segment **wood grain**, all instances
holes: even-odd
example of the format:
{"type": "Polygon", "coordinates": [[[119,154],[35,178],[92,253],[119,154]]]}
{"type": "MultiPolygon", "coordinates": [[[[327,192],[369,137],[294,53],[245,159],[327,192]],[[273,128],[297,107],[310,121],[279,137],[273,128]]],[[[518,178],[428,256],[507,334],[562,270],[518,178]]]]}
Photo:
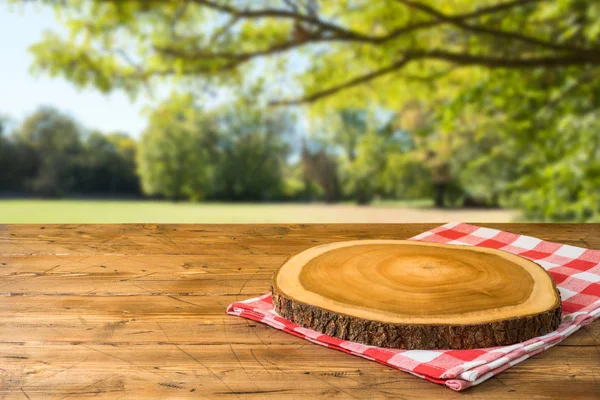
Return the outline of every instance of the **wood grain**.
{"type": "Polygon", "coordinates": [[[313,247],[293,256],[276,271],[272,284],[273,305],[278,314],[303,327],[345,340],[381,347],[408,349],[469,349],[512,345],[549,333],[558,328],[561,318],[560,295],[550,275],[536,263],[521,257],[495,249],[401,240],[360,240],[338,242],[313,247]]]}
{"type": "MultiPolygon", "coordinates": [[[[431,224],[391,225],[22,225],[0,226],[0,399],[92,398],[123,399],[188,398],[310,398],[314,397],[355,398],[451,399],[458,396],[469,398],[596,398],[600,385],[600,322],[591,324],[552,349],[510,369],[487,382],[461,394],[375,363],[311,344],[261,324],[223,314],[229,302],[268,292],[272,273],[290,256],[318,244],[357,239],[405,239],[437,225],[431,224]]],[[[600,225],[484,224],[491,227],[588,248],[600,248],[600,225]]]]}

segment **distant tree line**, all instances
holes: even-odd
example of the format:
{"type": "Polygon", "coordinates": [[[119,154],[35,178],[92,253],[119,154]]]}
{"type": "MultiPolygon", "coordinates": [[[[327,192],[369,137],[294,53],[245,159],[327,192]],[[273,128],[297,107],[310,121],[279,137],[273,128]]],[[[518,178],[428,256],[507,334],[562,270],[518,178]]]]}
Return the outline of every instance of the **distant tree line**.
{"type": "Polygon", "coordinates": [[[410,199],[431,196],[432,190],[429,173],[420,161],[409,156],[414,147],[409,135],[398,130],[393,116],[378,120],[364,110],[346,109],[316,123],[315,133],[300,136],[294,114],[282,109],[259,109],[243,101],[212,111],[203,110],[191,95],[172,96],[149,114],[148,126],[137,141],[123,133],[105,133],[87,130],[68,115],[48,106],[40,108],[15,127],[6,119],[0,120],[0,195],[15,196],[61,197],[65,196],[120,197],[148,196],[173,200],[266,201],[354,201],[360,204],[367,204],[377,197],[410,199]]]}
{"type": "MultiPolygon", "coordinates": [[[[180,121],[154,123],[142,139],[137,158],[144,192],[175,198],[316,198],[332,201],[351,198],[362,204],[378,197],[408,198],[431,195],[436,205],[503,205],[520,208],[528,219],[546,221],[600,221],[600,8],[597,1],[573,0],[455,0],[448,2],[430,0],[354,1],[246,0],[174,2],[96,0],[82,7],[80,2],[63,2],[53,8],[67,33],[49,31],[31,48],[34,70],[65,78],[77,87],[94,88],[104,93],[123,91],[132,96],[165,83],[184,93],[195,93],[198,88],[223,89],[238,96],[247,86],[262,82],[253,97],[256,104],[297,105],[324,122],[287,159],[264,125],[274,110],[267,108],[250,118],[253,133],[224,132],[225,116],[211,116],[218,142],[192,142],[203,151],[162,154],[147,142],[160,140],[162,127],[168,126],[175,143],[188,143],[190,129],[180,121]],[[176,179],[158,179],[170,175],[156,166],[204,165],[197,175],[190,169],[174,169],[176,179]],[[398,116],[389,120],[363,111],[365,107],[395,111],[398,116]],[[259,149],[268,149],[269,161],[258,166],[248,156],[259,149]],[[270,155],[275,144],[280,158],[270,155]]],[[[31,181],[32,190],[55,176],[49,173],[31,181]]]]}
{"type": "Polygon", "coordinates": [[[140,186],[135,167],[136,142],[124,133],[111,133],[89,132],[82,127],[70,116],[50,107],[43,107],[34,112],[17,128],[9,131],[10,122],[6,119],[0,122],[0,192],[18,195],[24,194],[45,197],[60,197],[66,195],[136,196],[141,194],[140,186]]]}
{"type": "MultiPolygon", "coordinates": [[[[324,116],[309,116],[310,132],[301,133],[294,114],[289,109],[261,107],[244,98],[216,109],[205,110],[191,94],[171,96],[150,112],[147,127],[137,141],[123,133],[103,133],[84,129],[72,117],[53,108],[39,108],[18,126],[0,117],[0,196],[20,196],[60,197],[65,196],[120,197],[144,196],[179,201],[312,201],[369,203],[376,199],[431,199],[437,207],[512,206],[522,209],[530,219],[561,220],[591,220],[597,207],[600,137],[597,133],[596,103],[581,104],[582,118],[558,118],[566,139],[557,142],[553,126],[544,118],[556,118],[550,114],[536,122],[540,132],[550,131],[542,152],[526,152],[532,145],[521,136],[512,137],[506,132],[487,130],[466,120],[456,122],[451,118],[452,102],[446,105],[449,120],[445,121],[421,103],[415,101],[397,112],[382,112],[348,107],[332,111],[324,116]],[[449,131],[440,130],[439,125],[452,127],[449,131]],[[552,213],[546,213],[548,204],[552,205],[552,213]],[[573,149],[573,153],[563,153],[565,148],[573,149]]],[[[472,96],[487,97],[489,92],[475,90],[472,96]]]]}
{"type": "MultiPolygon", "coordinates": [[[[65,78],[78,87],[94,88],[104,93],[121,90],[133,96],[158,84],[167,84],[185,93],[195,93],[197,88],[224,89],[238,95],[247,86],[262,82],[248,106],[210,113],[188,107],[185,114],[163,105],[142,137],[135,160],[144,193],[176,199],[322,199],[330,202],[351,199],[364,204],[377,197],[406,198],[430,196],[437,205],[503,205],[519,208],[527,219],[546,221],[600,221],[600,8],[597,1],[572,0],[548,1],[525,0],[383,1],[223,1],[164,2],[99,0],[83,7],[76,1],[53,7],[68,35],[50,31],[31,47],[34,70],[65,78]],[[252,112],[260,101],[274,105],[304,105],[311,118],[323,119],[298,147],[281,138],[280,117],[286,113],[268,108],[252,112]],[[390,119],[360,109],[365,106],[396,111],[390,119]],[[303,68],[292,68],[301,54],[303,68]]],[[[43,191],[73,167],[61,157],[42,157],[36,165],[20,164],[28,190],[43,191]]],[[[76,180],[64,179],[65,188],[72,191],[76,180]]],[[[14,155],[36,150],[18,147],[14,155]]]]}
{"type": "Polygon", "coordinates": [[[247,98],[210,112],[201,109],[190,95],[171,97],[151,113],[148,127],[141,138],[137,155],[138,169],[143,190],[147,194],[176,200],[187,199],[196,200],[200,199],[238,201],[286,200],[335,202],[342,201],[354,201],[359,204],[368,204],[376,198],[412,199],[430,196],[432,192],[431,174],[421,161],[411,156],[415,146],[410,135],[398,129],[395,114],[382,118],[360,109],[344,109],[316,122],[310,133],[301,135],[297,132],[298,127],[293,114],[284,109],[256,108],[247,98]]]}

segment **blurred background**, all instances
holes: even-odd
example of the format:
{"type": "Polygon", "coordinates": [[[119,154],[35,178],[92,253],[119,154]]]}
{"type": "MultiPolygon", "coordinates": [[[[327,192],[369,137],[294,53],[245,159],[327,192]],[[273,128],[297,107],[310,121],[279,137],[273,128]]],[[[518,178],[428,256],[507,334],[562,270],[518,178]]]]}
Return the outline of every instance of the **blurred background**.
{"type": "Polygon", "coordinates": [[[38,1],[4,1],[0,2],[0,223],[204,222],[208,223],[307,222],[509,222],[513,221],[600,222],[600,2],[593,0],[337,0],[38,1]]]}

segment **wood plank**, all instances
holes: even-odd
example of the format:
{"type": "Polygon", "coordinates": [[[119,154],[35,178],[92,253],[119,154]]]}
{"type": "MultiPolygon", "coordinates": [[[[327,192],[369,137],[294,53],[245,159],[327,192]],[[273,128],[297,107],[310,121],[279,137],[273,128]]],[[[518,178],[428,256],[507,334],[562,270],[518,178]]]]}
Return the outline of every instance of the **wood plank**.
{"type": "Polygon", "coordinates": [[[268,291],[271,277],[274,271],[287,257],[283,256],[268,256],[250,259],[237,256],[190,256],[168,255],[144,256],[63,256],[59,258],[55,256],[23,256],[1,257],[0,278],[0,296],[47,294],[75,295],[90,294],[102,295],[179,294],[188,295],[223,294],[258,295],[268,291]]]}
{"type": "MultiPolygon", "coordinates": [[[[0,225],[0,398],[18,399],[99,397],[113,399],[164,398],[307,398],[323,396],[338,398],[445,398],[465,397],[596,398],[600,384],[600,320],[587,326],[556,347],[510,369],[487,382],[461,394],[369,361],[311,344],[261,324],[224,314],[225,307],[231,302],[268,291],[271,274],[289,256],[314,245],[336,241],[367,238],[406,239],[438,224],[384,225],[339,225],[0,225]]],[[[571,224],[483,224],[489,226],[583,247],[600,248],[600,224],[581,225],[571,224]]]]}
{"type": "Polygon", "coordinates": [[[130,277],[115,275],[111,276],[93,277],[89,279],[82,278],[76,274],[68,274],[49,276],[39,278],[31,277],[14,277],[4,278],[0,284],[0,296],[58,295],[66,296],[71,295],[127,296],[136,295],[173,295],[177,296],[198,295],[227,295],[236,294],[247,297],[256,296],[267,292],[270,284],[271,273],[264,273],[242,274],[233,277],[229,275],[176,278],[162,278],[158,276],[147,276],[142,275],[130,277]]]}
{"type": "Polygon", "coordinates": [[[288,255],[319,243],[341,240],[345,238],[360,238],[372,234],[388,237],[402,235],[404,238],[418,234],[426,226],[432,228],[434,224],[416,226],[408,225],[386,225],[376,229],[371,225],[204,225],[200,227],[193,225],[49,225],[42,226],[10,225],[0,226],[0,255],[91,255],[101,255],[112,254],[127,255],[182,254],[189,255],[198,254],[202,255],[209,254],[223,255],[234,254],[244,255],[269,254],[274,255],[281,254],[288,255]]]}
{"type": "Polygon", "coordinates": [[[183,278],[195,275],[225,274],[236,275],[240,273],[253,273],[268,269],[273,271],[289,257],[283,255],[252,257],[246,255],[230,254],[222,255],[154,255],[120,256],[110,255],[98,256],[94,255],[88,256],[1,256],[0,279],[4,279],[12,276],[21,276],[25,277],[29,275],[48,276],[58,276],[62,274],[82,272],[82,277],[92,274],[96,276],[118,275],[127,278],[151,273],[170,277],[175,276],[183,278]]]}
{"type": "MultiPolygon", "coordinates": [[[[253,256],[260,255],[290,255],[317,244],[346,240],[371,238],[390,239],[406,239],[441,224],[330,224],[264,225],[151,225],[130,224],[118,225],[0,225],[0,256],[19,255],[144,255],[167,254],[204,255],[208,254],[226,256],[233,254],[253,256]]],[[[600,224],[478,224],[487,227],[500,229],[553,241],[591,248],[600,248],[600,224]]]]}
{"type": "MultiPolygon", "coordinates": [[[[164,342],[164,337],[159,326],[166,330],[172,340],[183,344],[218,343],[298,345],[302,340],[262,324],[225,314],[226,306],[237,299],[235,295],[225,296],[129,296],[125,297],[103,296],[52,296],[10,297],[0,298],[0,342],[23,343],[79,342],[86,343],[146,344],[164,342]]],[[[600,345],[600,322],[594,322],[558,345],[573,346],[600,345]]]]}
{"type": "MultiPolygon", "coordinates": [[[[345,398],[384,397],[421,398],[425,395],[441,399],[455,398],[457,393],[379,364],[349,356],[343,353],[306,343],[291,349],[287,346],[263,345],[248,346],[227,344],[192,346],[166,343],[162,345],[135,346],[81,345],[0,346],[0,358],[3,364],[3,393],[10,395],[24,391],[32,399],[44,396],[95,395],[136,398],[214,396],[232,398],[243,396],[287,398],[298,396],[310,397],[324,395],[345,398]]],[[[515,395],[540,397],[590,395],[596,393],[600,382],[597,347],[563,347],[534,357],[510,369],[484,385],[470,389],[466,394],[474,396],[493,393],[494,398],[507,398],[515,395]]]]}

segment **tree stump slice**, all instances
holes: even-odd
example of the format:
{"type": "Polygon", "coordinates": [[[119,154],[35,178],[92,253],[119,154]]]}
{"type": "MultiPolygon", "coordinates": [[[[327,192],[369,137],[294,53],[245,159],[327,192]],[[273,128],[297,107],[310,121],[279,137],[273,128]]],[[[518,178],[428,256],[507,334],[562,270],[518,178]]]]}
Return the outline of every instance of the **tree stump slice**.
{"type": "Polygon", "coordinates": [[[403,349],[468,349],[510,345],[546,334],[558,328],[561,318],[561,303],[559,293],[550,275],[536,263],[515,255],[495,249],[400,240],[359,240],[334,243],[311,248],[290,258],[274,275],[272,283],[273,306],[278,314],[300,326],[342,339],[374,346],[403,349]]]}

